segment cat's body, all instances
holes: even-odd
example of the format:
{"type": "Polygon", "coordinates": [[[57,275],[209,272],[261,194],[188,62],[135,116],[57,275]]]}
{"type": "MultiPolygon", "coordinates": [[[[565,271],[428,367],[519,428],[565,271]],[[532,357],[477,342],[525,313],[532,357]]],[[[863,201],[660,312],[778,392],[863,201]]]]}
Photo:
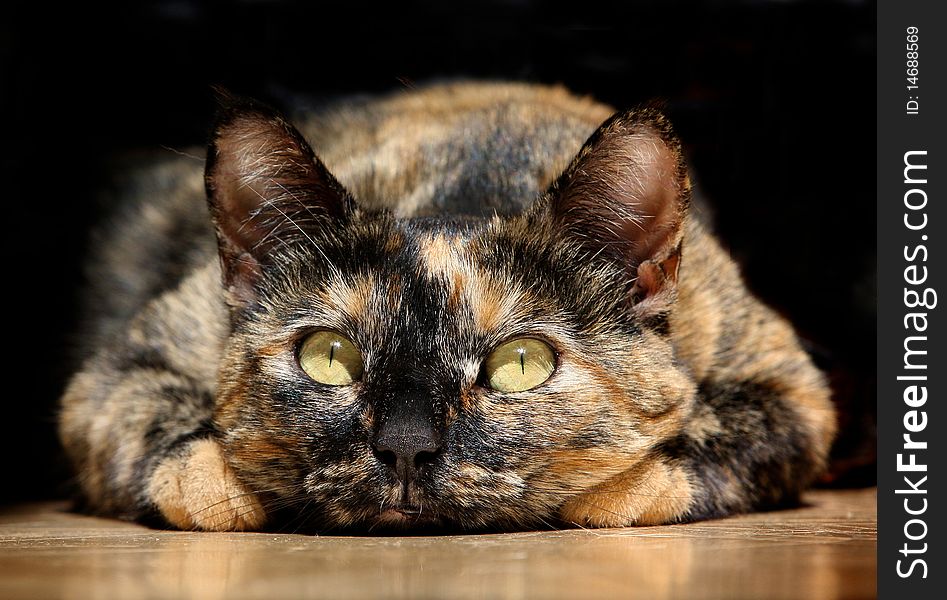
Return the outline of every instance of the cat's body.
{"type": "MultiPolygon", "coordinates": [[[[64,395],[60,431],[91,510],[135,518],[157,515],[179,528],[249,529],[286,523],[287,515],[321,528],[432,525],[465,528],[518,528],[560,523],[600,526],[664,523],[723,515],[792,500],[822,469],[834,431],[834,416],[823,379],[799,346],[789,324],[748,294],[732,261],[687,209],[689,190],[677,143],[661,116],[647,109],[614,117],[583,145],[612,110],[557,89],[514,85],[451,84],[376,100],[351,102],[302,122],[322,167],[294,131],[266,108],[238,102],[225,109],[211,150],[206,183],[219,243],[206,213],[200,168],[186,158],[171,160],[138,178],[139,196],[104,240],[98,263],[94,349],[64,395]],[[544,380],[501,391],[492,366],[510,341],[551,353],[544,380]],[[356,350],[342,381],[323,382],[332,354],[313,376],[306,344],[321,331],[356,350]]],[[[525,349],[516,348],[526,378],[525,349]]]]}

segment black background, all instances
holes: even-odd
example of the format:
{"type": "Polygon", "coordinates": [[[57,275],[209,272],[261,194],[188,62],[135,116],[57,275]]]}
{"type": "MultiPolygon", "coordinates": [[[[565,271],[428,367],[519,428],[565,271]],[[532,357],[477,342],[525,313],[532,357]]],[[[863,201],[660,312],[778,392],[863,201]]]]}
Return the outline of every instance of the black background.
{"type": "Polygon", "coordinates": [[[7,3],[0,11],[0,182],[4,340],[0,466],[3,502],[64,495],[68,473],[55,438],[55,402],[75,364],[76,298],[89,229],[102,215],[95,197],[123,157],[164,147],[180,149],[204,143],[213,109],[210,85],[217,83],[288,109],[338,94],[388,91],[440,78],[494,78],[559,83],[622,108],[661,97],[685,145],[698,183],[715,207],[717,228],[756,291],[795,322],[834,381],[844,429],[831,478],[835,484],[871,484],[874,480],[875,340],[875,5],[871,2],[573,2],[566,4],[519,0],[470,3],[437,1],[386,3],[199,2],[181,1],[136,2],[109,8],[76,3],[65,9],[38,3],[7,3]]]}

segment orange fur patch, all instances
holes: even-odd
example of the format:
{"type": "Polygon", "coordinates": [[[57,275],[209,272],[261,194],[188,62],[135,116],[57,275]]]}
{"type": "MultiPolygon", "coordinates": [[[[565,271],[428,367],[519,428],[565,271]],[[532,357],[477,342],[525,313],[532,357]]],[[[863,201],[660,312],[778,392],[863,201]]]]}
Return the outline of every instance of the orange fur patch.
{"type": "Polygon", "coordinates": [[[219,445],[209,438],[192,442],[183,456],[166,459],[159,464],[148,484],[148,493],[164,517],[174,526],[186,530],[197,529],[211,531],[234,531],[258,529],[265,521],[266,515],[257,497],[239,482],[224,458],[219,445]]]}
{"type": "Polygon", "coordinates": [[[419,239],[419,254],[425,268],[432,276],[445,278],[449,280],[465,269],[455,245],[457,240],[450,239],[443,235],[439,234],[419,239]]]}
{"type": "Polygon", "coordinates": [[[353,316],[359,316],[368,312],[371,305],[373,283],[369,277],[360,276],[342,280],[334,279],[327,288],[325,294],[325,299],[328,305],[335,307],[339,310],[353,316]]]}
{"type": "Polygon", "coordinates": [[[560,517],[564,520],[581,526],[604,527],[617,527],[633,525],[656,525],[678,521],[685,515],[692,501],[694,490],[683,469],[674,467],[657,459],[638,465],[570,499],[560,510],[560,517]]]}
{"type": "Polygon", "coordinates": [[[500,284],[492,277],[465,260],[462,249],[458,247],[459,240],[441,235],[435,235],[421,241],[419,248],[424,267],[429,274],[444,281],[449,288],[448,303],[450,307],[455,308],[463,302],[471,309],[475,325],[482,331],[496,331],[510,319],[517,306],[523,304],[520,296],[506,284],[500,284]]]}
{"type": "Polygon", "coordinates": [[[509,284],[501,284],[498,280],[486,273],[479,271],[468,276],[468,284],[465,288],[464,293],[472,314],[475,326],[482,331],[492,332],[501,331],[506,323],[513,321],[518,310],[530,305],[529,299],[519,290],[510,288],[509,284]]]}

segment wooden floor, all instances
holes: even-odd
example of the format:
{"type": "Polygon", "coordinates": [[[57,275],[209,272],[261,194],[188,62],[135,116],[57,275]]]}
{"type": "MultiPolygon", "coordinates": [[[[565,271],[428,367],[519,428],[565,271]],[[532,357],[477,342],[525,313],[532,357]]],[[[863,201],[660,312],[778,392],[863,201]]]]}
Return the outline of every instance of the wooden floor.
{"type": "Polygon", "coordinates": [[[42,504],[4,509],[0,514],[0,598],[176,598],[220,599],[261,598],[572,598],[870,598],[875,596],[876,493],[872,490],[811,492],[803,508],[677,526],[438,537],[346,537],[257,534],[221,534],[157,531],[139,525],[68,514],[62,504],[42,504]]]}

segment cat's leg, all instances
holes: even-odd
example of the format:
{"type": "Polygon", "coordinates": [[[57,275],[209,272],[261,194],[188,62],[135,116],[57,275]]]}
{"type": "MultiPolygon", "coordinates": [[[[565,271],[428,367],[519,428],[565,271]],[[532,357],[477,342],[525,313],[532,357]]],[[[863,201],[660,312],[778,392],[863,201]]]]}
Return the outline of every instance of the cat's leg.
{"type": "Polygon", "coordinates": [[[585,527],[618,527],[634,525],[654,525],[681,521],[688,515],[694,500],[694,491],[688,472],[681,466],[661,454],[654,454],[647,457],[635,466],[568,500],[559,511],[559,518],[565,522],[585,527]]]}
{"type": "Polygon", "coordinates": [[[679,435],[661,444],[634,467],[567,501],[560,511],[560,517],[567,522],[596,527],[661,524],[717,517],[794,502],[823,470],[835,427],[835,415],[820,375],[801,355],[801,351],[784,354],[779,370],[780,376],[767,379],[762,369],[753,380],[706,383],[700,386],[693,411],[679,435]]]}
{"type": "Polygon", "coordinates": [[[265,522],[265,513],[257,496],[242,485],[226,462],[219,444],[211,438],[202,438],[191,441],[179,452],[162,460],[148,479],[147,494],[165,518],[172,524],[181,529],[199,529],[213,531],[236,531],[257,529],[265,522]]]}
{"type": "Polygon", "coordinates": [[[824,470],[836,428],[836,417],[826,380],[802,348],[790,324],[733,284],[725,311],[713,306],[698,312],[705,321],[717,322],[716,339],[704,345],[714,351],[699,384],[693,411],[679,435],[661,446],[661,452],[675,464],[685,469],[693,485],[693,503],[685,518],[701,519],[792,503],[824,470]]]}
{"type": "Polygon", "coordinates": [[[98,363],[77,374],[64,395],[60,420],[61,440],[79,472],[79,483],[91,508],[97,512],[138,519],[159,513],[169,524],[182,529],[233,530],[256,529],[264,523],[265,514],[256,495],[242,485],[228,465],[214,436],[212,422],[213,396],[186,377],[158,366],[120,368],[98,363]]]}
{"type": "Polygon", "coordinates": [[[661,447],[661,451],[672,463],[685,470],[692,483],[692,501],[686,515],[688,520],[708,518],[791,503],[823,472],[835,427],[835,415],[829,399],[829,392],[810,366],[796,384],[790,378],[745,380],[705,383],[701,388],[694,416],[681,434],[661,447]]]}

